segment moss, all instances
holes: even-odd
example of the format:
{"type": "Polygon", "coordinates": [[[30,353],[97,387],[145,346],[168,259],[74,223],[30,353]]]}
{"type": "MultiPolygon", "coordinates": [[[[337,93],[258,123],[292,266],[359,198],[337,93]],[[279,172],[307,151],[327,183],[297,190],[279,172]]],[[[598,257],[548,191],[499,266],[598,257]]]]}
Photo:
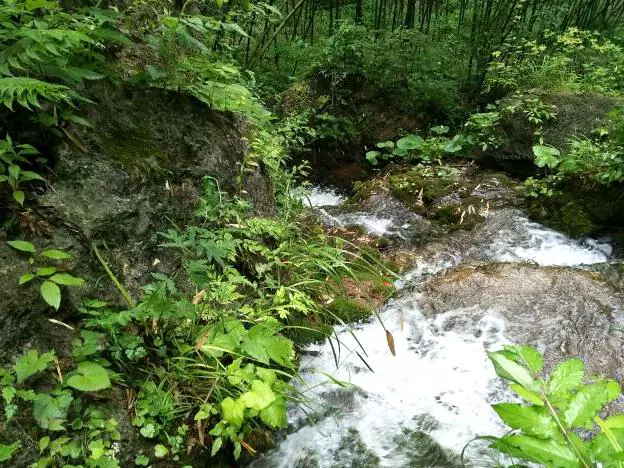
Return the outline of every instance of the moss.
{"type": "Polygon", "coordinates": [[[441,225],[450,231],[465,230],[472,230],[481,223],[485,218],[479,213],[483,206],[483,200],[478,197],[468,197],[460,202],[439,207],[435,212],[435,217],[441,225]]]}
{"type": "MultiPolygon", "coordinates": [[[[528,210],[531,217],[550,227],[563,232],[573,237],[586,237],[598,231],[598,227],[592,218],[592,213],[587,210],[587,202],[582,195],[574,194],[567,192],[560,192],[554,196],[546,199],[542,198],[538,200],[532,199],[528,201],[528,210]]],[[[595,199],[595,206],[597,210],[602,210],[601,203],[595,199]]]]}
{"type": "Polygon", "coordinates": [[[458,185],[456,177],[449,175],[443,175],[439,169],[435,169],[424,167],[416,167],[406,172],[398,173],[389,177],[389,188],[393,195],[417,211],[423,211],[424,207],[445,196],[456,190],[458,185]]]}
{"type": "Polygon", "coordinates": [[[303,317],[297,317],[293,318],[289,321],[287,329],[285,331],[285,335],[294,342],[297,346],[302,347],[310,344],[324,341],[332,332],[332,327],[324,322],[318,317],[314,318],[310,316],[303,317]]]}
{"type": "Polygon", "coordinates": [[[328,319],[335,323],[340,323],[340,321],[347,323],[356,323],[368,319],[371,315],[372,309],[355,300],[345,297],[336,297],[333,301],[327,308],[329,315],[328,319]]]}

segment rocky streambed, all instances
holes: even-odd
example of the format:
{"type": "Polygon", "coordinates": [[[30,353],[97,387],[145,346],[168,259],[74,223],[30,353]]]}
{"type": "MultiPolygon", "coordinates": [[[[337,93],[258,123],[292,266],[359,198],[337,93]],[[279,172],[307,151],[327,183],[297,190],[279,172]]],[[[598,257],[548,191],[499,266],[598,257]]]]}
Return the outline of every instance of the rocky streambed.
{"type": "MultiPolygon", "coordinates": [[[[624,369],[622,357],[622,270],[607,239],[573,239],[529,220],[520,208],[510,181],[501,174],[466,169],[463,174],[443,174],[435,190],[421,177],[404,177],[409,189],[390,176],[363,184],[350,200],[335,190],[314,188],[308,200],[325,224],[336,229],[358,229],[369,236],[382,238],[390,247],[410,250],[413,264],[397,282],[398,292],[378,313],[383,324],[375,319],[338,329],[329,341],[309,347],[301,360],[302,381],[296,384],[306,398],[289,409],[290,425],[277,448],[254,463],[256,467],[459,467],[461,450],[477,435],[500,435],[507,431],[489,405],[511,397],[489,363],[485,352],[509,343],[533,344],[546,356],[546,371],[560,360],[574,355],[582,358],[590,372],[596,372],[622,380],[624,369]],[[394,337],[396,356],[388,348],[384,326],[394,337]]],[[[498,456],[476,441],[466,448],[464,464],[477,467],[496,466],[498,456]]]]}

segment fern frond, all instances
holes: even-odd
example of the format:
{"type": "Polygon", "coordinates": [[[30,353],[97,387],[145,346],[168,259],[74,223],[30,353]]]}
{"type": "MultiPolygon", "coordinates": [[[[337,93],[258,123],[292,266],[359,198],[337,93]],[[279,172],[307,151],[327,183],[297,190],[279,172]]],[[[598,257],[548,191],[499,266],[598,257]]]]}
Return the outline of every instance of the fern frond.
{"type": "Polygon", "coordinates": [[[23,27],[12,31],[3,38],[9,45],[0,50],[0,75],[11,75],[14,70],[24,70],[32,67],[43,61],[70,56],[75,51],[95,43],[86,35],[77,31],[61,29],[34,29],[23,27]]]}
{"type": "Polygon", "coordinates": [[[54,84],[31,78],[19,77],[9,77],[5,78],[0,78],[0,103],[12,110],[15,102],[31,110],[30,106],[41,107],[38,99],[41,98],[54,102],[63,102],[70,103],[73,96],[70,88],[62,85],[54,84]]]}

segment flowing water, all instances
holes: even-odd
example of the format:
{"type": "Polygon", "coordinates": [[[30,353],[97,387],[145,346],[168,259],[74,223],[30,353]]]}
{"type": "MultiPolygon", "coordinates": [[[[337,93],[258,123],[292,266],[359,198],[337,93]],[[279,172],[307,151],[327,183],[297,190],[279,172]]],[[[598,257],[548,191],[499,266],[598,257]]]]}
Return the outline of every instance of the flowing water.
{"type": "MultiPolygon", "coordinates": [[[[471,260],[494,262],[533,262],[539,265],[576,266],[607,262],[612,249],[607,241],[587,240],[579,243],[529,220],[519,211],[509,210],[493,214],[484,227],[469,235],[470,242],[438,244],[436,254],[417,259],[413,267],[397,284],[398,292],[380,312],[381,320],[394,337],[396,356],[390,354],[383,326],[376,320],[336,330],[336,335],[324,344],[311,346],[302,357],[300,389],[309,400],[289,409],[289,428],[279,446],[253,465],[259,467],[447,467],[461,465],[459,456],[466,445],[477,435],[502,435],[506,430],[489,405],[511,397],[486,357],[486,350],[495,350],[510,342],[509,323],[504,314],[479,306],[446,311],[436,315],[424,315],[419,306],[424,281],[471,260]],[[345,382],[343,387],[330,382],[334,379],[345,382]]],[[[391,230],[394,222],[389,213],[383,219],[374,213],[328,214],[325,207],[338,205],[345,200],[338,192],[316,188],[309,198],[311,205],[337,224],[358,224],[372,234],[383,234],[391,230]]],[[[494,466],[498,459],[482,444],[473,441],[466,449],[464,462],[468,466],[483,467],[494,466]]]]}

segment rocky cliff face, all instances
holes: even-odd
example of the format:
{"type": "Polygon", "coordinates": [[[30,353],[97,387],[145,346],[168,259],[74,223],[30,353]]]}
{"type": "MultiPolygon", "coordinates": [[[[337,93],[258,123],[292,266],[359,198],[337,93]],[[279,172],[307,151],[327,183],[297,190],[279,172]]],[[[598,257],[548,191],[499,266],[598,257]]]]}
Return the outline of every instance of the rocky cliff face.
{"type": "Polygon", "coordinates": [[[51,317],[70,325],[78,319],[74,312],[83,298],[103,295],[110,301],[119,302],[120,297],[91,251],[92,244],[97,243],[111,268],[137,299],[141,286],[150,280],[150,273],[174,271],[177,260],[159,247],[159,232],[177,226],[183,226],[191,219],[202,190],[202,178],[213,177],[222,189],[231,193],[244,190],[256,214],[271,215],[275,210],[272,185],[259,168],[253,173],[240,171],[249,147],[244,137],[246,123],[232,115],[212,111],[203,104],[185,95],[156,89],[104,86],[100,82],[90,95],[95,104],[88,105],[87,118],[93,127],[86,130],[67,128],[67,141],[52,150],[52,167],[45,192],[39,195],[31,211],[21,216],[20,232],[0,241],[0,361],[9,361],[30,344],[42,349],[58,346],[66,339],[68,329],[48,321],[51,317]],[[39,247],[65,249],[73,255],[72,272],[87,279],[87,287],[64,290],[61,309],[56,314],[40,299],[36,285],[17,287],[18,276],[27,269],[27,257],[13,250],[3,241],[19,236],[39,247]]]}

